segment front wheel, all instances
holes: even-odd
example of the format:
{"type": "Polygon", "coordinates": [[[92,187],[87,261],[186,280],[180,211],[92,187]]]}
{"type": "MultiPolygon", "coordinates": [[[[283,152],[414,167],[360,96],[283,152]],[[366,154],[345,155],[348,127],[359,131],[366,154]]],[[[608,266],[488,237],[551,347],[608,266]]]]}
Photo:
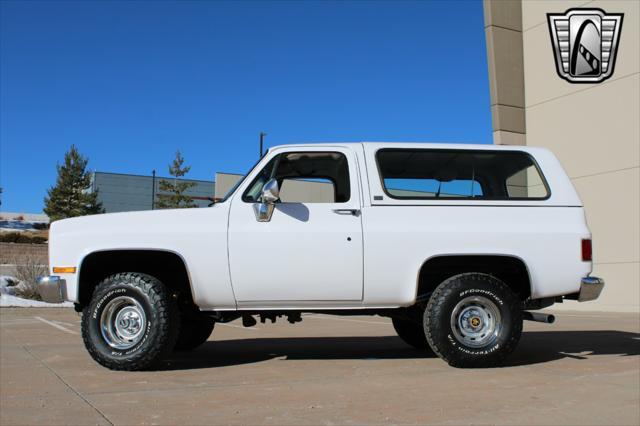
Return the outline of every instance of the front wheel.
{"type": "Polygon", "coordinates": [[[454,367],[490,367],[500,364],[515,348],[521,336],[523,318],[519,299],[506,284],[491,275],[479,273],[465,273],[449,278],[439,285],[431,296],[424,314],[424,326],[429,344],[435,353],[454,367]]]}
{"type": "Polygon", "coordinates": [[[137,273],[119,273],[106,278],[96,287],[90,303],[83,311],[81,324],[83,341],[90,355],[101,365],[114,370],[141,370],[154,366],[170,353],[174,346],[179,332],[179,313],[175,300],[160,281],[149,275],[137,273]]]}

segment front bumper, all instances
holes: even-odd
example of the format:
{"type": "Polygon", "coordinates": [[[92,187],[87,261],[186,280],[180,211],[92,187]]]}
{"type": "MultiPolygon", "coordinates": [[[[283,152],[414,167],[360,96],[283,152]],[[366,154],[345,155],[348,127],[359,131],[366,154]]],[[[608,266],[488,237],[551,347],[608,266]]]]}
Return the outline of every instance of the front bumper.
{"type": "Polygon", "coordinates": [[[58,276],[42,276],[37,279],[37,289],[43,301],[50,303],[60,303],[66,300],[66,281],[58,276]]]}
{"type": "Polygon", "coordinates": [[[580,302],[584,302],[594,300],[598,298],[605,284],[603,279],[596,277],[582,277],[581,282],[580,290],[577,294],[576,300],[580,302]]]}

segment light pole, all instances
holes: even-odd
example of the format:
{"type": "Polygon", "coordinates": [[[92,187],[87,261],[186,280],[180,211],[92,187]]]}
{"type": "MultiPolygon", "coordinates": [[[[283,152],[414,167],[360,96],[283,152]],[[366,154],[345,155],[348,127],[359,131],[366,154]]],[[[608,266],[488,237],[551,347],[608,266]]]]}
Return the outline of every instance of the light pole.
{"type": "Polygon", "coordinates": [[[259,158],[262,158],[263,154],[263,148],[264,138],[267,134],[263,132],[260,132],[259,147],[259,158]]]}
{"type": "Polygon", "coordinates": [[[153,170],[152,171],[152,204],[151,209],[154,210],[155,208],[155,187],[156,173],[155,169],[153,170]]]}

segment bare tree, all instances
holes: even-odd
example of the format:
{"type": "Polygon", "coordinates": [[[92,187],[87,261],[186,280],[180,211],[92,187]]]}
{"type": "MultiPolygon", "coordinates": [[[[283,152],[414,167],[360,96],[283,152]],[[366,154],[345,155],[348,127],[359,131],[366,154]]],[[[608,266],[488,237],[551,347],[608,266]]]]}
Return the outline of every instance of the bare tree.
{"type": "Polygon", "coordinates": [[[48,270],[48,266],[42,264],[41,260],[38,256],[31,254],[27,254],[15,259],[14,262],[16,266],[16,278],[21,282],[15,286],[15,292],[17,296],[27,299],[41,300],[40,296],[37,290],[37,278],[40,276],[47,275],[48,270]]]}

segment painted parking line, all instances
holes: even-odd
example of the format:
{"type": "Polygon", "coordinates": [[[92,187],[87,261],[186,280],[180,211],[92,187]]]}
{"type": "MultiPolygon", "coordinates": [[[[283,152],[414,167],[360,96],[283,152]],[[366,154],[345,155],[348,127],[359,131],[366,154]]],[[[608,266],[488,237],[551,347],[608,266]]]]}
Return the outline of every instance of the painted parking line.
{"type": "Polygon", "coordinates": [[[70,327],[74,327],[74,324],[73,324],[66,322],[55,320],[53,320],[51,321],[59,325],[64,326],[70,327]]]}
{"type": "Polygon", "coordinates": [[[67,329],[67,328],[38,316],[33,317],[42,322],[60,330],[66,332],[70,334],[78,335],[79,333],[75,331],[67,329]]]}

